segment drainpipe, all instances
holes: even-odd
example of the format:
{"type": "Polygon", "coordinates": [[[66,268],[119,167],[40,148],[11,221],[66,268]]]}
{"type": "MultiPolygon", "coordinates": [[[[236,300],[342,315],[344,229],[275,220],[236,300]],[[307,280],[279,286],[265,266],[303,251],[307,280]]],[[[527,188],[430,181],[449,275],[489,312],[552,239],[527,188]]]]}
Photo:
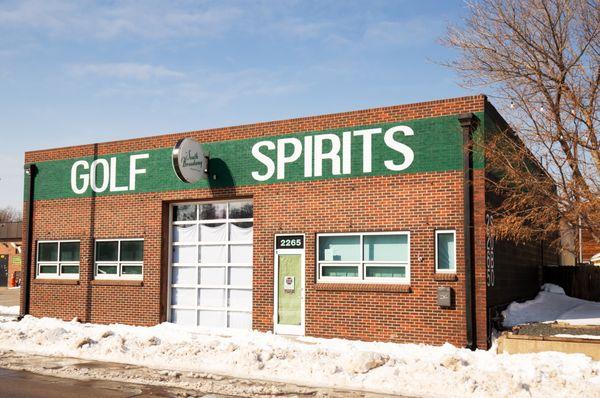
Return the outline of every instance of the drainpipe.
{"type": "Polygon", "coordinates": [[[476,334],[475,293],[475,276],[474,267],[475,263],[474,246],[473,182],[473,133],[478,126],[479,120],[473,113],[460,114],[458,118],[462,129],[463,137],[463,190],[464,218],[463,223],[465,274],[465,292],[466,300],[465,304],[466,322],[467,348],[473,350],[477,349],[476,334]]]}
{"type": "Polygon", "coordinates": [[[37,168],[35,164],[25,164],[25,172],[28,177],[28,195],[26,223],[26,245],[24,253],[24,258],[22,262],[22,304],[20,311],[19,319],[20,319],[29,313],[30,301],[30,281],[31,259],[32,249],[33,227],[33,216],[34,194],[35,177],[37,173],[37,168]]]}

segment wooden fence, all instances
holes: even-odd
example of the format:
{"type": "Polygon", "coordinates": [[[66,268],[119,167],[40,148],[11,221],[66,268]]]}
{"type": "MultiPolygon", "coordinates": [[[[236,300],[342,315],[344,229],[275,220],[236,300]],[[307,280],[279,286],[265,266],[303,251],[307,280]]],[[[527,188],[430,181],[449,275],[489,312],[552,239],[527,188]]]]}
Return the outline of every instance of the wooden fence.
{"type": "Polygon", "coordinates": [[[600,266],[580,265],[578,266],[569,266],[547,267],[543,267],[543,279],[545,283],[552,283],[561,286],[565,291],[567,295],[578,298],[595,301],[600,301],[600,266]]]}

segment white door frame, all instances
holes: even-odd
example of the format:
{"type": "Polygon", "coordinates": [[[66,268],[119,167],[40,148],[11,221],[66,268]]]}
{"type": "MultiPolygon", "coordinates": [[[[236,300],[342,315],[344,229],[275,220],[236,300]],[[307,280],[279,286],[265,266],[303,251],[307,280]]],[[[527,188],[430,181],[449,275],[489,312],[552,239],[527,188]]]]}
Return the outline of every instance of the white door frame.
{"type": "MultiPolygon", "coordinates": [[[[273,281],[274,293],[273,329],[275,334],[294,335],[305,335],[305,249],[294,249],[290,248],[280,249],[274,248],[274,279],[273,281]],[[301,256],[300,287],[301,311],[301,325],[278,325],[278,305],[279,255],[283,254],[298,254],[301,256]]],[[[278,234],[274,236],[302,235],[305,243],[305,238],[304,234],[278,234]]]]}

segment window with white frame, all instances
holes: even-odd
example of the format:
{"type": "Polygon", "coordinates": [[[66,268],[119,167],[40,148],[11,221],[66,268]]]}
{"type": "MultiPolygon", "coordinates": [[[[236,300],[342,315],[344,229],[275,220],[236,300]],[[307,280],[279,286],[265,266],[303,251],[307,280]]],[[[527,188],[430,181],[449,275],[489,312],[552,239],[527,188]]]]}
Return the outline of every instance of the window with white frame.
{"type": "Polygon", "coordinates": [[[143,239],[105,239],[96,241],[95,248],[95,279],[128,279],[141,280],[143,277],[143,239]]]}
{"type": "Polygon", "coordinates": [[[79,279],[80,253],[80,241],[64,241],[39,241],[37,247],[37,278],[56,278],[79,279]]]}
{"type": "Polygon", "coordinates": [[[443,273],[456,273],[456,234],[454,230],[437,230],[435,233],[435,242],[436,252],[435,258],[436,268],[436,272],[443,273]]]}
{"type": "Polygon", "coordinates": [[[378,233],[326,234],[317,235],[318,269],[318,281],[323,282],[351,282],[384,283],[410,283],[410,237],[408,232],[384,232],[378,233]]]}

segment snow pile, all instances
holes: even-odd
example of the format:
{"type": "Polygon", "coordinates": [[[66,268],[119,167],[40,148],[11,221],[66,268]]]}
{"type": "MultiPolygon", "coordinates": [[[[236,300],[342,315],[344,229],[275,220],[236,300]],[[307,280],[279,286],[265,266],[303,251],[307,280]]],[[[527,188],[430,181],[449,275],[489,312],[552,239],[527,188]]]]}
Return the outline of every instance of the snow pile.
{"type": "Polygon", "coordinates": [[[17,315],[19,314],[20,308],[19,306],[1,306],[0,304],[0,315],[17,315]]]}
{"type": "Polygon", "coordinates": [[[420,397],[596,397],[600,396],[600,362],[583,355],[548,352],[531,354],[511,355],[479,350],[474,352],[447,344],[440,347],[413,344],[371,343],[338,339],[290,338],[269,333],[191,328],[166,323],[149,328],[120,325],[95,325],[26,316],[21,322],[0,323],[0,349],[13,350],[35,354],[70,357],[135,364],[173,371],[201,372],[292,383],[318,387],[344,388],[420,397]]]}
{"type": "Polygon", "coordinates": [[[558,286],[550,284],[545,284],[535,299],[521,303],[512,302],[502,314],[504,317],[503,326],[507,327],[511,327],[522,324],[537,322],[552,322],[556,321],[573,325],[600,325],[600,303],[575,298],[567,296],[562,288],[558,286]]]}

